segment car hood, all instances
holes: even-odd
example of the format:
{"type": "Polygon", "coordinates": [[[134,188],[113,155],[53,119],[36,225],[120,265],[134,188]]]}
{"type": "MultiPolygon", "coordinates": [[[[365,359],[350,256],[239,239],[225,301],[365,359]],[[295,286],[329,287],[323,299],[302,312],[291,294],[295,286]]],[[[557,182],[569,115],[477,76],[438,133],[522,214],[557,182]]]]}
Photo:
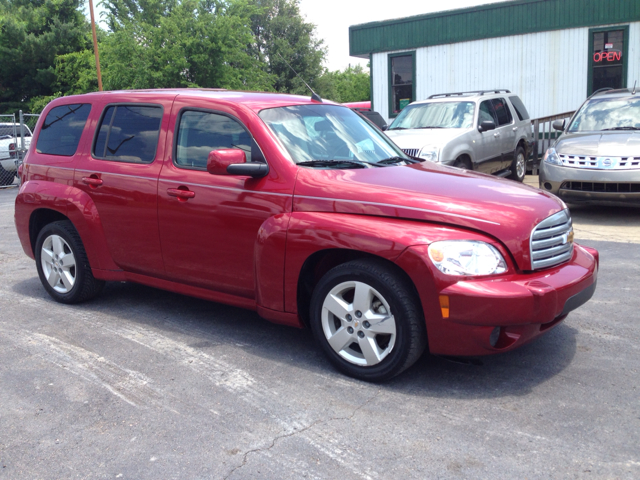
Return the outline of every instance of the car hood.
{"type": "Polygon", "coordinates": [[[418,164],[380,168],[337,170],[326,170],[299,168],[294,195],[294,211],[318,211],[401,218],[462,227],[490,235],[507,247],[522,270],[530,270],[529,237],[534,227],[542,220],[566,207],[557,197],[529,186],[505,179],[425,162],[418,164]]]}
{"type": "Polygon", "coordinates": [[[388,130],[385,132],[389,138],[402,149],[419,149],[426,145],[442,146],[451,140],[468,132],[468,129],[408,129],[406,130],[388,130]]]}
{"type": "Polygon", "coordinates": [[[563,134],[556,143],[556,151],[560,154],[586,156],[605,156],[620,157],[637,156],[640,151],[640,131],[610,131],[606,132],[572,133],[563,134]]]}

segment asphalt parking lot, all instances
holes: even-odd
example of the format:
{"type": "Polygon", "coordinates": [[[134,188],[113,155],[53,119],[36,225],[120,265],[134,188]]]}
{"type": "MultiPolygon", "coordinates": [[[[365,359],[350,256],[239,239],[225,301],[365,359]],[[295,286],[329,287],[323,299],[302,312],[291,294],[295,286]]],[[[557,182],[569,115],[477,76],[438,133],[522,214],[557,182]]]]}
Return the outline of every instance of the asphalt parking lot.
{"type": "Polygon", "coordinates": [[[640,478],[640,296],[637,292],[640,273],[640,209],[572,207],[577,241],[599,249],[601,257],[598,287],[593,299],[540,339],[516,351],[463,363],[425,355],[416,365],[395,380],[378,386],[353,380],[334,371],[315,346],[309,332],[270,324],[251,312],[132,284],[110,283],[95,301],[68,307],[52,301],[40,284],[33,261],[23,254],[12,222],[16,188],[0,190],[0,479],[81,478],[169,479],[174,478],[264,479],[557,478],[640,478]]]}

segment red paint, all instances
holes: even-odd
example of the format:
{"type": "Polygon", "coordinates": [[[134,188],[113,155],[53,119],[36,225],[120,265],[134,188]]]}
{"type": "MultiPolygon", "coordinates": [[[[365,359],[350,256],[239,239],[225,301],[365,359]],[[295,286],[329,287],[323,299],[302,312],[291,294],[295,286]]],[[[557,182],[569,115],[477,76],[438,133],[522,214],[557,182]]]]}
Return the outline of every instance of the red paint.
{"type": "Polygon", "coordinates": [[[595,250],[576,246],[573,258],[565,264],[530,274],[529,238],[534,225],[565,207],[556,197],[511,181],[428,163],[372,169],[326,170],[297,167],[257,114],[263,108],[314,103],[308,97],[204,90],[169,90],[97,93],[57,99],[47,106],[40,118],[23,172],[24,181],[16,201],[16,227],[25,252],[33,258],[29,225],[35,212],[51,210],[70,219],[80,234],[95,276],[107,280],[126,280],[254,310],[271,321],[301,327],[299,306],[300,274],[309,258],[327,253],[372,255],[394,263],[412,279],[420,298],[432,353],[456,355],[485,354],[517,347],[558,324],[566,299],[595,282],[598,258],[595,250]],[[226,165],[241,161],[237,151],[220,151],[210,157],[215,176],[204,170],[177,168],[172,159],[177,121],[184,108],[212,109],[235,118],[248,129],[269,163],[269,173],[261,179],[226,174],[226,165]],[[164,115],[155,159],[149,164],[99,160],[91,156],[92,135],[107,104],[130,102],[163,105],[164,115]],[[435,269],[427,255],[428,244],[444,239],[472,239],[493,244],[505,258],[508,269],[503,275],[477,278],[447,276],[435,269]],[[41,123],[51,108],[68,103],[92,103],[92,108],[75,156],[40,155],[35,151],[41,123]],[[504,327],[496,349],[489,346],[489,335],[496,326],[504,327]],[[450,316],[443,320],[438,295],[449,296],[450,316]]]}

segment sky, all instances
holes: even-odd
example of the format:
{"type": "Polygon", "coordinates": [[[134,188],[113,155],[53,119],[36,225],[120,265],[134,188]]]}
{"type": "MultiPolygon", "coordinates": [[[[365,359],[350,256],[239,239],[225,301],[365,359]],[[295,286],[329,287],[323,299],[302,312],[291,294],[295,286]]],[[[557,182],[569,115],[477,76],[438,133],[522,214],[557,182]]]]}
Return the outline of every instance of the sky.
{"type": "MultiPolygon", "coordinates": [[[[316,26],[316,35],[318,39],[322,39],[328,50],[325,62],[325,67],[332,71],[337,70],[343,70],[349,66],[361,65],[366,68],[368,60],[349,56],[349,26],[376,21],[385,20],[441,11],[470,7],[505,0],[448,0],[444,1],[432,0],[299,0],[300,10],[305,19],[316,26]]],[[[97,5],[100,0],[94,0],[96,19],[99,22],[101,9],[97,5]]],[[[87,0],[85,10],[88,18],[89,13],[87,0]]]]}
{"type": "Polygon", "coordinates": [[[349,26],[376,21],[386,20],[441,11],[470,7],[505,0],[448,0],[444,1],[430,0],[300,0],[300,9],[307,21],[316,25],[316,34],[319,39],[323,39],[328,50],[325,66],[330,70],[343,70],[350,65],[354,66],[359,64],[365,67],[369,60],[349,56],[349,26]]]}

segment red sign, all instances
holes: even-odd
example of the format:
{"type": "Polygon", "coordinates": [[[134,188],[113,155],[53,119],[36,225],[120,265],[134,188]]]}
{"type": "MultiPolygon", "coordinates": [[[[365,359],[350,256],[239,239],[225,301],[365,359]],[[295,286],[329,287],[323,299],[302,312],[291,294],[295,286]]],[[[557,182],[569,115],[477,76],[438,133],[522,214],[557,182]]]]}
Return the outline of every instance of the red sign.
{"type": "Polygon", "coordinates": [[[598,52],[594,53],[593,60],[596,64],[603,61],[613,62],[611,61],[621,61],[621,56],[622,52],[618,50],[610,50],[612,51],[598,52]]]}

